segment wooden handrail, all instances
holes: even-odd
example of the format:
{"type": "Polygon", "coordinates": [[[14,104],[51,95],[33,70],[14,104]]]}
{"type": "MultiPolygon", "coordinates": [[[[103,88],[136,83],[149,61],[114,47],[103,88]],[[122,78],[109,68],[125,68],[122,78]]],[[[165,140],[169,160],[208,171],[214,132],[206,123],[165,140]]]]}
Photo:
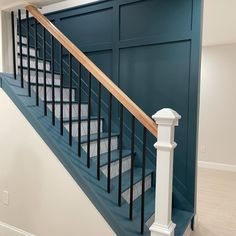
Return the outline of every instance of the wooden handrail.
{"type": "Polygon", "coordinates": [[[109,78],[79,49],[54,25],[33,5],[29,5],[26,8],[48,32],[49,32],[72,54],[91,74],[113,95],[134,117],[148,130],[156,137],[157,135],[157,126],[153,120],[141,109],[116,85],[109,78]]]}

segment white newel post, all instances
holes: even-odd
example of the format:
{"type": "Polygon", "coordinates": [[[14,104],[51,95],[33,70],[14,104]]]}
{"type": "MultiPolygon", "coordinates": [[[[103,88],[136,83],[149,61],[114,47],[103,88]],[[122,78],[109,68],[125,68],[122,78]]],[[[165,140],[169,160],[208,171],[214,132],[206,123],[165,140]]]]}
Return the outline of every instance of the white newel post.
{"type": "Polygon", "coordinates": [[[157,137],[158,141],[154,145],[157,150],[156,171],[156,188],[155,211],[155,219],[153,224],[150,228],[151,236],[174,236],[174,232],[175,226],[171,219],[172,211],[172,194],[173,172],[173,155],[176,144],[174,141],[174,132],[175,128],[178,124],[178,120],[182,117],[177,113],[171,109],[166,108],[159,111],[152,116],[158,126],[158,133],[157,137]]]}

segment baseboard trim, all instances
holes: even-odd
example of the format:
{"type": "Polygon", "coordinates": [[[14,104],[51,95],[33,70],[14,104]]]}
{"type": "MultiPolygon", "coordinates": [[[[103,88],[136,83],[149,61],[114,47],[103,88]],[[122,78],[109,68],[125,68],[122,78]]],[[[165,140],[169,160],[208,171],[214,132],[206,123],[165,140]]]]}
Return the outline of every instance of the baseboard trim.
{"type": "Polygon", "coordinates": [[[236,165],[232,165],[221,163],[211,162],[199,161],[198,164],[199,167],[204,168],[218,170],[225,171],[236,172],[236,165]]]}
{"type": "Polygon", "coordinates": [[[25,231],[20,229],[13,226],[0,221],[0,236],[37,236],[35,235],[34,235],[25,231]]]}

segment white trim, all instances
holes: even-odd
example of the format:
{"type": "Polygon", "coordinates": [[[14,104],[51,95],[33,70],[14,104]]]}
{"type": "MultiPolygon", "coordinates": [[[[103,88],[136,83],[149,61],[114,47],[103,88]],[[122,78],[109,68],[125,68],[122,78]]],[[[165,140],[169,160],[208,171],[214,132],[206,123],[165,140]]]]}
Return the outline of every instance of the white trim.
{"type": "Polygon", "coordinates": [[[221,163],[212,162],[198,161],[198,166],[202,168],[212,169],[217,170],[225,171],[236,172],[236,165],[233,165],[221,163]]]}
{"type": "Polygon", "coordinates": [[[71,0],[66,0],[68,1],[64,1],[52,4],[42,7],[40,11],[41,11],[42,14],[51,13],[49,12],[54,12],[67,9],[70,8],[75,7],[86,4],[99,1],[101,0],[71,0]]]}
{"type": "Polygon", "coordinates": [[[23,230],[17,228],[13,226],[0,221],[0,235],[9,236],[36,236],[23,230]]]}

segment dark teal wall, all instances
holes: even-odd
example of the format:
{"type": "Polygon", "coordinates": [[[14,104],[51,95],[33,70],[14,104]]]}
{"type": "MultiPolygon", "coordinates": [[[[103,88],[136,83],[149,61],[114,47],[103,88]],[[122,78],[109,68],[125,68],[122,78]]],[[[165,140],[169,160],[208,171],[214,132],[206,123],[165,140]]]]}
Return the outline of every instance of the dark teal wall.
{"type": "MultiPolygon", "coordinates": [[[[166,107],[175,109],[182,117],[180,124],[176,131],[176,141],[178,145],[175,151],[174,164],[174,205],[179,208],[194,211],[195,203],[196,147],[198,107],[199,79],[200,43],[202,4],[201,0],[111,0],[62,11],[47,15],[61,31],[81,49],[119,86],[150,116],[160,109],[166,107]]],[[[149,137],[149,145],[151,152],[156,153],[153,147],[154,139],[149,137]]],[[[150,157],[150,162],[154,164],[154,158],[150,157]]]]}

